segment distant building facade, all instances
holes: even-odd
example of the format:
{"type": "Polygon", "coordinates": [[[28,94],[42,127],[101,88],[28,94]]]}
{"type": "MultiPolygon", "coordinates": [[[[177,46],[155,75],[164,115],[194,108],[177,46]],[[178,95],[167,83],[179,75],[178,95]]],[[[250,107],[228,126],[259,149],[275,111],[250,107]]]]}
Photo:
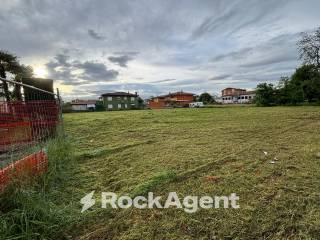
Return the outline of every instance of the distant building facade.
{"type": "Polygon", "coordinates": [[[123,110],[138,109],[139,107],[139,97],[137,93],[133,94],[128,92],[109,92],[111,93],[106,93],[101,95],[101,98],[103,102],[105,109],[110,111],[113,110],[123,110]]]}
{"type": "Polygon", "coordinates": [[[168,93],[170,94],[158,96],[148,100],[148,107],[152,109],[158,109],[170,107],[189,107],[190,103],[194,102],[195,98],[195,94],[181,91],[180,92],[168,93]]]}
{"type": "Polygon", "coordinates": [[[76,99],[71,101],[71,107],[72,111],[94,111],[96,107],[96,100],[82,100],[76,99]]]}
{"type": "Polygon", "coordinates": [[[240,103],[238,104],[247,103],[252,103],[255,96],[255,92],[253,91],[247,91],[246,89],[234,88],[225,88],[227,89],[223,89],[222,92],[220,102],[224,104],[235,104],[240,103]]]}

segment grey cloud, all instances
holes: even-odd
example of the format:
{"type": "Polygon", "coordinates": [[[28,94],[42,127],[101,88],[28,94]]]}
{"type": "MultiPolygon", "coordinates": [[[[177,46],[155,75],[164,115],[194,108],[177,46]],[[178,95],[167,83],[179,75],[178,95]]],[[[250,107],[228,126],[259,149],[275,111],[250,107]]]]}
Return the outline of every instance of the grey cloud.
{"type": "Polygon", "coordinates": [[[164,83],[176,81],[176,79],[172,78],[170,79],[164,79],[151,82],[153,83],[164,83]]]}
{"type": "MultiPolygon", "coordinates": [[[[15,1],[4,0],[1,4],[0,13],[0,47],[14,53],[20,57],[23,64],[40,65],[46,63],[50,76],[56,79],[61,79],[67,84],[88,84],[113,83],[120,73],[110,68],[106,62],[110,56],[114,63],[124,67],[129,66],[130,60],[139,58],[136,65],[141,69],[146,69],[146,72],[135,69],[121,69],[121,77],[141,84],[136,86],[130,85],[127,89],[136,87],[149,92],[164,92],[182,89],[192,91],[214,88],[220,82],[234,82],[235,85],[254,87],[256,83],[265,79],[278,79],[279,75],[291,73],[298,65],[294,34],[314,28],[319,22],[320,0],[309,0],[308,4],[297,0],[243,0],[225,1],[221,0],[151,1],[143,1],[142,5],[134,1],[119,0],[115,1],[96,0],[95,5],[90,1],[15,0],[15,1]],[[70,49],[54,58],[50,57],[63,49],[70,49]],[[140,85],[148,80],[150,85],[140,85]],[[207,80],[212,77],[221,79],[207,80]],[[241,85],[239,81],[249,83],[241,85]],[[156,84],[160,87],[149,87],[156,84]],[[70,51],[76,48],[80,51],[70,51]],[[193,82],[185,77],[194,79],[193,82]]],[[[125,85],[118,84],[114,88],[126,89],[125,85]]]]}
{"type": "Polygon", "coordinates": [[[122,67],[127,67],[127,63],[135,58],[131,57],[133,56],[127,55],[123,55],[121,56],[112,56],[108,57],[108,60],[122,67]]]}
{"type": "Polygon", "coordinates": [[[61,54],[57,54],[54,58],[56,59],[56,63],[61,66],[69,67],[71,66],[69,62],[68,64],[68,62],[70,58],[71,57],[66,54],[59,53],[61,54]]]}
{"type": "Polygon", "coordinates": [[[201,24],[199,27],[197,27],[191,35],[191,38],[194,39],[198,38],[209,32],[213,32],[214,31],[226,22],[226,20],[230,19],[234,14],[235,13],[235,9],[231,11],[226,13],[220,17],[216,18],[211,18],[207,17],[201,24]]]}
{"type": "Polygon", "coordinates": [[[283,34],[273,38],[261,45],[255,47],[252,51],[252,57],[247,59],[245,63],[240,64],[241,67],[251,68],[258,67],[262,67],[268,65],[273,65],[275,66],[281,63],[286,63],[291,62],[296,63],[298,54],[296,48],[296,43],[300,35],[298,32],[293,34],[283,34]]]}
{"type": "Polygon", "coordinates": [[[174,79],[170,80],[161,82],[161,81],[156,83],[161,84],[161,86],[167,85],[169,88],[171,87],[175,88],[191,86],[198,86],[204,83],[209,82],[205,79],[182,79],[176,80],[178,79],[174,79]]]}
{"type": "Polygon", "coordinates": [[[141,52],[135,51],[116,51],[118,52],[114,52],[113,54],[118,55],[126,55],[135,56],[139,54],[141,52]]]}
{"type": "Polygon", "coordinates": [[[238,85],[236,83],[248,83],[252,84],[261,82],[262,81],[273,81],[278,80],[281,75],[290,75],[294,70],[297,65],[297,57],[296,42],[300,34],[298,33],[291,33],[289,34],[281,34],[254,46],[242,48],[228,53],[217,55],[209,60],[209,65],[213,67],[213,71],[218,71],[221,76],[215,76],[208,80],[214,80],[215,85],[216,84],[222,85],[226,83],[238,85]]]}
{"type": "Polygon", "coordinates": [[[46,65],[46,66],[48,70],[49,77],[56,80],[62,80],[68,83],[78,82],[78,78],[77,80],[75,76],[71,73],[71,69],[69,68],[64,67],[60,66],[54,62],[48,62],[46,65]]]}
{"type": "Polygon", "coordinates": [[[69,62],[69,56],[64,53],[60,53],[55,56],[54,55],[54,60],[52,60],[46,63],[46,65],[49,75],[49,77],[55,79],[60,80],[64,80],[67,82],[76,82],[77,80],[73,74],[71,73],[72,71],[72,66],[69,62]]]}
{"type": "Polygon", "coordinates": [[[88,29],[88,35],[94,39],[97,40],[103,40],[106,38],[100,35],[95,31],[92,29],[88,29]]]}
{"type": "Polygon", "coordinates": [[[233,51],[225,54],[218,55],[209,60],[212,62],[217,62],[222,61],[228,59],[234,60],[248,57],[249,53],[250,55],[254,49],[252,48],[244,48],[237,51],[233,51]]]}
{"type": "Polygon", "coordinates": [[[240,67],[244,67],[248,68],[255,67],[262,67],[266,65],[274,64],[278,64],[283,62],[294,61],[296,60],[296,56],[279,55],[277,56],[272,56],[268,58],[263,59],[256,61],[250,62],[243,64],[240,65],[240,67]]]}
{"type": "Polygon", "coordinates": [[[190,37],[190,39],[194,40],[202,37],[208,34],[212,34],[214,33],[218,35],[222,34],[229,35],[235,33],[240,30],[247,28],[251,26],[256,26],[259,22],[275,20],[280,17],[282,13],[281,9],[290,1],[288,0],[271,0],[265,1],[247,0],[245,1],[233,1],[230,5],[226,5],[220,14],[216,13],[212,16],[207,17],[202,21],[200,25],[195,28],[190,37]]]}
{"type": "Polygon", "coordinates": [[[209,80],[221,80],[226,79],[232,76],[231,74],[221,74],[223,75],[219,75],[209,78],[209,80]]]}
{"type": "Polygon", "coordinates": [[[84,70],[84,72],[80,77],[87,80],[110,80],[115,79],[118,75],[119,74],[117,71],[113,70],[109,70],[105,64],[103,63],[96,62],[92,61],[86,61],[82,63],[75,63],[74,65],[76,68],[84,70]]]}
{"type": "Polygon", "coordinates": [[[106,81],[115,80],[119,74],[117,71],[110,69],[103,63],[95,61],[83,61],[85,62],[77,61],[70,61],[70,56],[63,54],[57,54],[54,58],[54,60],[49,61],[46,65],[49,75],[51,78],[63,81],[64,84],[69,85],[73,85],[89,83],[93,81],[106,81]],[[80,70],[82,73],[74,73],[75,70],[80,70]]]}

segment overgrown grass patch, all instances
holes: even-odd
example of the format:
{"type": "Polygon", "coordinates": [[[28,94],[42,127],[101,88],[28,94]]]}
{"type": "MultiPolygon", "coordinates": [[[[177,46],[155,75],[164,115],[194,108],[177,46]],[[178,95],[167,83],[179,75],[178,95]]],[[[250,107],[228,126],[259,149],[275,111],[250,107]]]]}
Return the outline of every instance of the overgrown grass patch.
{"type": "Polygon", "coordinates": [[[61,201],[63,185],[71,177],[74,166],[74,161],[71,144],[65,138],[57,138],[48,142],[46,146],[46,151],[48,158],[48,171],[41,176],[30,177],[26,176],[14,180],[12,184],[7,187],[1,195],[0,208],[1,213],[0,224],[0,239],[53,239],[62,237],[63,233],[65,226],[74,222],[75,216],[69,204],[61,201]]]}

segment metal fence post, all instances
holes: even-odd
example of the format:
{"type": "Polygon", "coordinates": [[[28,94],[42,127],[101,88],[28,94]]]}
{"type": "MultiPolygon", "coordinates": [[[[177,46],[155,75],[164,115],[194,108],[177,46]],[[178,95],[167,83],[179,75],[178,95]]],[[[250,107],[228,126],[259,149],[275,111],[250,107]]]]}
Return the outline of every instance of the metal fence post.
{"type": "Polygon", "coordinates": [[[65,138],[64,129],[63,115],[62,110],[62,104],[63,104],[61,100],[59,88],[56,88],[57,93],[57,97],[59,109],[59,114],[60,128],[62,129],[60,129],[62,133],[62,137],[65,138]]]}

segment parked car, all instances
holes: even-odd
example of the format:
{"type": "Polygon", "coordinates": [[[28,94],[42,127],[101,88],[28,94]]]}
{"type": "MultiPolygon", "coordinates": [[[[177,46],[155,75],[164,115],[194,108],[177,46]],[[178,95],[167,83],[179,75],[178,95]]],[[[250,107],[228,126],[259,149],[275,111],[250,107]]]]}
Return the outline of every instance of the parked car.
{"type": "Polygon", "coordinates": [[[204,107],[204,106],[203,102],[191,102],[193,103],[189,103],[189,107],[192,108],[197,108],[204,107]]]}

